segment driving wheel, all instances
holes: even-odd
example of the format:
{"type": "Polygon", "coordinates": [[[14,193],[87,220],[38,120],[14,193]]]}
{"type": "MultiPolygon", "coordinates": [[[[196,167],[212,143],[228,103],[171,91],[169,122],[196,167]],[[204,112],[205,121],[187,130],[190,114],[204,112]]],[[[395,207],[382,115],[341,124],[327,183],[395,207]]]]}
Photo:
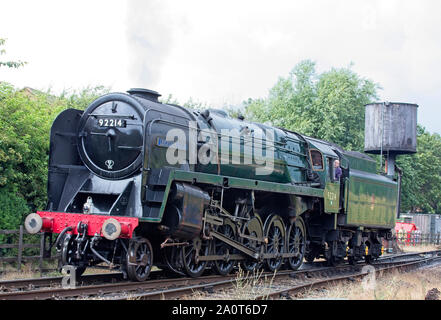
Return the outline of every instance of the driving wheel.
{"type": "MultiPolygon", "coordinates": [[[[233,269],[236,262],[228,257],[234,252],[233,248],[224,242],[218,239],[214,239],[213,244],[213,250],[215,255],[221,255],[226,257],[223,259],[216,260],[214,264],[214,269],[218,274],[222,275],[226,275],[230,273],[233,269]]],[[[216,231],[231,239],[236,240],[236,235],[235,226],[233,222],[229,219],[225,219],[224,224],[218,227],[216,231]]]]}
{"type": "Polygon", "coordinates": [[[291,224],[288,228],[287,233],[287,251],[291,254],[295,254],[295,256],[287,258],[287,261],[291,269],[296,270],[300,267],[303,261],[305,254],[306,248],[305,233],[306,235],[305,229],[302,218],[298,217],[295,222],[291,224]]]}
{"type": "Polygon", "coordinates": [[[184,246],[181,251],[182,255],[182,259],[184,266],[185,272],[191,277],[195,278],[200,276],[204,271],[207,265],[208,261],[199,261],[199,257],[208,255],[209,251],[209,242],[200,238],[195,238],[189,246],[184,246]]]}
{"type": "MultiPolygon", "coordinates": [[[[242,238],[242,243],[247,247],[254,250],[259,254],[263,243],[257,240],[263,238],[263,225],[260,218],[256,215],[247,222],[245,226],[244,233],[245,237],[242,238]]],[[[241,265],[246,272],[252,272],[259,267],[260,263],[254,259],[247,259],[243,261],[242,260],[241,265]]]]}
{"type": "Polygon", "coordinates": [[[268,270],[272,272],[278,270],[281,266],[283,262],[283,257],[280,255],[284,252],[285,242],[285,226],[282,219],[277,215],[272,214],[268,217],[265,223],[265,236],[267,240],[265,247],[265,251],[267,254],[271,254],[276,257],[265,259],[265,264],[268,270]]]}

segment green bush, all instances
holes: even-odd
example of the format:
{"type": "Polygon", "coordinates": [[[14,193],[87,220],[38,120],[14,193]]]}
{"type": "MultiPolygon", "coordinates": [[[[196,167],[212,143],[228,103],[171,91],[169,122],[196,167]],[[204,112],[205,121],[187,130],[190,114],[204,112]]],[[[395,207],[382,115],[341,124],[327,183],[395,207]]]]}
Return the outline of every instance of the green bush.
{"type": "Polygon", "coordinates": [[[9,191],[5,188],[1,188],[0,191],[0,229],[12,230],[17,228],[22,221],[24,216],[30,213],[30,209],[27,204],[25,199],[18,195],[13,192],[9,191]]]}
{"type": "Polygon", "coordinates": [[[0,188],[2,196],[0,203],[4,203],[8,206],[16,205],[17,209],[5,209],[0,205],[0,228],[18,228],[24,212],[40,210],[46,208],[47,196],[47,182],[50,130],[53,121],[60,112],[67,108],[84,109],[94,99],[108,91],[104,87],[88,88],[81,91],[71,93],[65,92],[58,96],[47,92],[43,92],[27,88],[18,90],[8,83],[0,82],[0,188]]]}

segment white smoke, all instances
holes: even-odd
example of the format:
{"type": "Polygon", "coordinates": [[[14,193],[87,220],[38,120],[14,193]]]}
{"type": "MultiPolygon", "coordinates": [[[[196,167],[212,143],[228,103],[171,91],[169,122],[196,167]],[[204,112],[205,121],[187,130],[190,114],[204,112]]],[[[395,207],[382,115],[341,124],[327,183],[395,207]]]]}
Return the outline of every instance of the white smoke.
{"type": "Polygon", "coordinates": [[[132,87],[141,87],[155,89],[154,87],[160,78],[161,68],[164,64],[171,47],[171,28],[167,16],[167,10],[162,1],[152,0],[147,1],[141,0],[128,0],[127,5],[126,28],[129,56],[129,78],[133,83],[132,87]]]}

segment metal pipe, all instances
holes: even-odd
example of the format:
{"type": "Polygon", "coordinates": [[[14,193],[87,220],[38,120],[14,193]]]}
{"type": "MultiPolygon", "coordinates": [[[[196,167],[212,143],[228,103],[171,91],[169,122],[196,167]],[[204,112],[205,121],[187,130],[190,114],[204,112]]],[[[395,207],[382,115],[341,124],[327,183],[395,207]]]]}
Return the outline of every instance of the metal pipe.
{"type": "Polygon", "coordinates": [[[384,130],[384,108],[386,103],[384,101],[382,104],[381,112],[382,118],[381,123],[382,121],[382,131],[381,135],[380,150],[380,171],[383,171],[383,148],[384,130]]]}
{"type": "Polygon", "coordinates": [[[55,242],[50,246],[48,250],[50,251],[54,245],[57,249],[58,250],[62,249],[58,247],[59,243],[62,238],[64,238],[65,233],[69,231],[72,231],[73,227],[69,226],[62,230],[62,231],[58,236],[55,242]]]}
{"type": "Polygon", "coordinates": [[[91,250],[95,256],[96,256],[104,262],[108,264],[110,266],[112,266],[112,263],[101,255],[93,248],[94,244],[97,239],[96,237],[93,237],[92,240],[90,247],[91,250]]]}
{"type": "Polygon", "coordinates": [[[401,194],[401,190],[402,178],[403,170],[395,164],[395,168],[398,173],[398,192],[397,209],[396,218],[398,219],[400,218],[400,214],[401,208],[400,210],[401,194]]]}

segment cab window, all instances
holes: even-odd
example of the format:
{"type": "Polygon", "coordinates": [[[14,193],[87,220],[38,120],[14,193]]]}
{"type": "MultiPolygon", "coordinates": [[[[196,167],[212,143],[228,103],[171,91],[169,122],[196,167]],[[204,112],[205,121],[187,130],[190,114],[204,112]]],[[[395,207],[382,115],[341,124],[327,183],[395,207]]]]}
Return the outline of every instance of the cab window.
{"type": "Polygon", "coordinates": [[[318,171],[324,170],[323,169],[323,157],[320,151],[316,150],[310,150],[311,161],[313,169],[313,170],[318,171]]]}

